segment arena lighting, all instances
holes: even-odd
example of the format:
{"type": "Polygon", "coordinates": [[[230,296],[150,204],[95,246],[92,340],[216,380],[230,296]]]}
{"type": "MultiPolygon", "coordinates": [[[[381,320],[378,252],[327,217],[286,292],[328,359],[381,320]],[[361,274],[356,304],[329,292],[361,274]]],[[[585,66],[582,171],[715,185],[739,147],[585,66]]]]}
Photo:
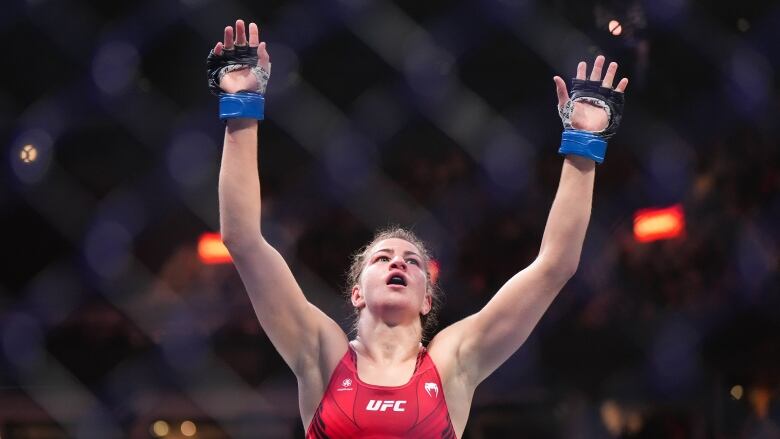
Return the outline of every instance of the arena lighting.
{"type": "Polygon", "coordinates": [[[615,437],[621,434],[625,422],[621,407],[613,400],[605,400],[600,407],[600,413],[602,422],[609,433],[614,437],[615,437]]]}
{"type": "Polygon", "coordinates": [[[219,233],[208,232],[201,235],[198,242],[198,255],[201,262],[205,264],[218,264],[231,263],[232,259],[227,249],[222,241],[219,233]]]}
{"type": "Polygon", "coordinates": [[[153,436],[158,437],[163,437],[167,435],[170,431],[169,426],[167,422],[162,420],[156,420],[150,427],[150,431],[153,436]]]}
{"type": "Polygon", "coordinates": [[[631,410],[626,414],[625,423],[625,430],[631,435],[635,435],[639,433],[642,429],[644,422],[641,413],[635,410],[631,410]]]}
{"type": "Polygon", "coordinates": [[[440,266],[437,260],[431,259],[428,263],[428,270],[430,277],[431,284],[435,284],[438,280],[439,275],[440,271],[440,266]]]}
{"type": "Polygon", "coordinates": [[[758,387],[750,390],[748,397],[752,407],[756,415],[759,419],[766,419],[769,411],[769,405],[771,401],[771,394],[768,388],[762,387],[758,387]]]}
{"type": "Polygon", "coordinates": [[[188,437],[192,437],[196,434],[197,430],[195,423],[187,420],[188,421],[183,421],[180,426],[180,430],[183,435],[188,437]]]}
{"type": "Polygon", "coordinates": [[[608,24],[608,29],[610,33],[614,36],[618,36],[621,35],[622,31],[622,26],[620,22],[616,20],[610,20],[608,24]]]}
{"type": "Polygon", "coordinates": [[[742,398],[744,391],[743,386],[739,385],[735,385],[731,388],[730,393],[730,394],[735,400],[739,400],[742,398]]]}
{"type": "Polygon", "coordinates": [[[676,238],[684,235],[685,221],[682,205],[677,204],[670,207],[657,209],[641,209],[634,213],[634,237],[637,242],[644,243],[659,240],[676,238]]]}
{"type": "Polygon", "coordinates": [[[36,147],[31,144],[27,144],[21,149],[19,157],[24,163],[30,163],[36,160],[38,155],[38,151],[36,147]]]}

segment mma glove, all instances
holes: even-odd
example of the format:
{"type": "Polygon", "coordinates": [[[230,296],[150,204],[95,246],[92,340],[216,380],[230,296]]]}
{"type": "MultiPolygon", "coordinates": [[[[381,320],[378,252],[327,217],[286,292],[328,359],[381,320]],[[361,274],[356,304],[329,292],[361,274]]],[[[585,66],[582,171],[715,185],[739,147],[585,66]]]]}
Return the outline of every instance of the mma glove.
{"type": "Polygon", "coordinates": [[[264,120],[264,96],[270,76],[270,64],[268,71],[258,65],[257,47],[252,47],[248,45],[242,45],[229,50],[223,48],[221,55],[215,55],[213,48],[207,58],[207,67],[208,85],[210,92],[220,98],[219,115],[221,120],[236,118],[248,118],[260,120],[264,120]],[[257,89],[247,90],[241,90],[236,93],[226,93],[220,86],[220,82],[224,75],[234,70],[249,69],[256,78],[257,89]]]}
{"type": "Polygon", "coordinates": [[[573,79],[570,95],[570,100],[563,105],[558,107],[559,115],[563,123],[564,129],[559,153],[563,155],[573,154],[588,158],[598,163],[603,163],[607,145],[607,140],[615,134],[621,121],[624,107],[624,94],[601,85],[601,81],[596,81],[573,79]],[[575,102],[584,102],[602,108],[607,113],[608,121],[607,127],[603,130],[596,132],[574,129],[571,124],[571,118],[575,102]]]}

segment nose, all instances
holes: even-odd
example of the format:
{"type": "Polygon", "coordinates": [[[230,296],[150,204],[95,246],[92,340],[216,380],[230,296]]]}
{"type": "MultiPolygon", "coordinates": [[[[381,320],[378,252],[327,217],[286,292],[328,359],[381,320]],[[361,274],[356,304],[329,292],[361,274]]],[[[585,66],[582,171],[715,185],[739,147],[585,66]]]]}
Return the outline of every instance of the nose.
{"type": "Polygon", "coordinates": [[[400,256],[395,256],[391,261],[390,268],[393,269],[400,269],[405,271],[407,267],[407,265],[404,259],[400,256]]]}

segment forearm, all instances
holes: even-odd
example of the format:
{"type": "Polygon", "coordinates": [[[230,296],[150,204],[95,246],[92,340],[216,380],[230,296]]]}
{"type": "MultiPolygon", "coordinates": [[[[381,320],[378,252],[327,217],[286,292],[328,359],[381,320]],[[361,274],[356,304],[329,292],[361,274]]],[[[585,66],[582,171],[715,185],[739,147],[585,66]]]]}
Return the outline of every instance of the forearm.
{"type": "Polygon", "coordinates": [[[260,227],[261,201],[259,174],[257,161],[258,155],[258,121],[249,119],[229,119],[226,126],[219,180],[219,199],[221,235],[227,246],[239,243],[243,240],[259,237],[261,232],[260,227]]]}
{"type": "Polygon", "coordinates": [[[552,270],[566,276],[571,276],[576,271],[590,217],[591,211],[595,172],[595,163],[591,160],[570,154],[564,161],[558,189],[547,220],[538,259],[552,270]]]}

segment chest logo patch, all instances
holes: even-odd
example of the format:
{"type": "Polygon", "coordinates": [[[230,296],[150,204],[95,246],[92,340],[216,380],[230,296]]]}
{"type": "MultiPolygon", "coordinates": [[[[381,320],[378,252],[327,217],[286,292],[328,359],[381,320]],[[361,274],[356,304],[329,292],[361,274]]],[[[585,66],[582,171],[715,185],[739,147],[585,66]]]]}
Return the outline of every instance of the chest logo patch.
{"type": "Polygon", "coordinates": [[[352,384],[352,380],[348,378],[346,378],[341,382],[341,387],[336,390],[339,391],[349,391],[354,390],[351,388],[352,384]]]}
{"type": "Polygon", "coordinates": [[[399,412],[404,412],[405,408],[401,406],[407,403],[407,401],[401,400],[376,400],[370,399],[366,407],[366,410],[371,411],[379,411],[384,412],[391,408],[392,408],[392,411],[399,412]]]}
{"type": "Polygon", "coordinates": [[[432,382],[426,382],[424,386],[424,388],[427,393],[430,397],[434,397],[434,398],[438,396],[439,389],[437,384],[432,382]]]}

